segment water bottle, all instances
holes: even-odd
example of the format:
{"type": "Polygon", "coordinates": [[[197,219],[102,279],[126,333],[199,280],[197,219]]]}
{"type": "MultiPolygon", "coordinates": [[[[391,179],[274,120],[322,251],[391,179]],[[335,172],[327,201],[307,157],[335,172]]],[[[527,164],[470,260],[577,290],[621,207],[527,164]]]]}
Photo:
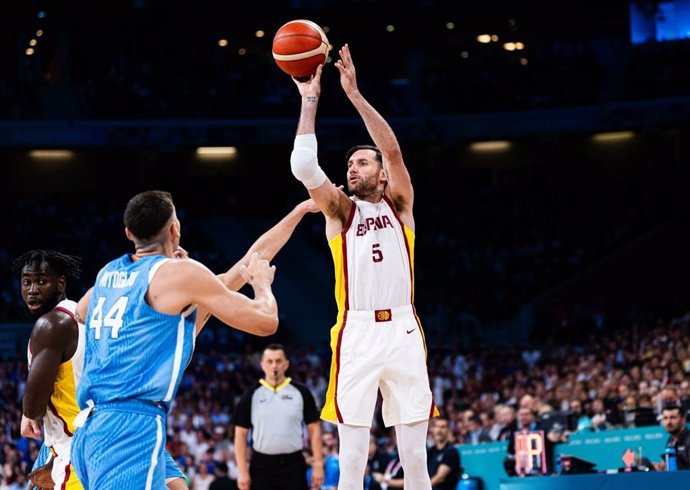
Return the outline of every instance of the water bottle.
{"type": "Polygon", "coordinates": [[[664,458],[666,467],[666,471],[677,471],[677,464],[676,451],[675,447],[666,447],[664,451],[664,458]]]}

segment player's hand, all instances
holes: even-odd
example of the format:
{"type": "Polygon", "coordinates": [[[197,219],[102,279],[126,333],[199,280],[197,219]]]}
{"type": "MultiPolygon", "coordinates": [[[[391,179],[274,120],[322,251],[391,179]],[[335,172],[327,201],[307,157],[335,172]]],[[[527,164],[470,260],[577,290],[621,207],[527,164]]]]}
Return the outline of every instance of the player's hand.
{"type": "Polygon", "coordinates": [[[22,415],[20,426],[20,431],[21,435],[27,437],[35,439],[42,439],[42,432],[41,421],[37,420],[30,419],[22,415]]]}
{"type": "Polygon", "coordinates": [[[341,86],[348,97],[358,92],[355,67],[353,63],[348,44],[345,44],[339,51],[340,59],[335,62],[335,67],[339,70],[341,86]]]}
{"type": "Polygon", "coordinates": [[[311,490],[319,490],[324,480],[324,469],[323,464],[318,464],[312,467],[311,482],[311,490]]]}
{"type": "Polygon", "coordinates": [[[319,65],[314,75],[308,78],[303,78],[291,77],[297,86],[300,93],[303,98],[310,97],[314,97],[314,103],[318,100],[321,90],[321,78],[323,67],[323,65],[319,65]]]}
{"type": "Polygon", "coordinates": [[[296,210],[303,215],[310,213],[315,213],[320,212],[320,209],[316,203],[313,199],[308,199],[296,205],[296,210]]]}
{"type": "Polygon", "coordinates": [[[251,477],[247,474],[239,474],[238,477],[237,481],[237,485],[239,490],[250,490],[251,484],[251,477]]]}
{"type": "Polygon", "coordinates": [[[27,476],[31,485],[39,490],[52,490],[55,485],[52,479],[51,473],[54,460],[51,458],[49,462],[32,471],[27,476]]]}
{"type": "Polygon", "coordinates": [[[270,266],[268,261],[259,257],[258,253],[254,252],[251,256],[247,265],[241,265],[239,271],[244,280],[249,284],[253,286],[257,284],[270,284],[273,282],[275,271],[275,266],[270,266]]]}

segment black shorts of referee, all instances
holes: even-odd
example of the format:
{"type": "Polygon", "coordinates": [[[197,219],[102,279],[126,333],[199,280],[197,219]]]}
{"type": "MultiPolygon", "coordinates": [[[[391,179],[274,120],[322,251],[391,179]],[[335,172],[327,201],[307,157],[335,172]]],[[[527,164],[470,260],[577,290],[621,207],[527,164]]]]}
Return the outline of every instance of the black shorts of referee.
{"type": "Polygon", "coordinates": [[[250,468],[251,484],[252,490],[308,490],[306,475],[307,469],[307,465],[301,451],[288,454],[268,455],[254,451],[252,455],[250,468]]]}

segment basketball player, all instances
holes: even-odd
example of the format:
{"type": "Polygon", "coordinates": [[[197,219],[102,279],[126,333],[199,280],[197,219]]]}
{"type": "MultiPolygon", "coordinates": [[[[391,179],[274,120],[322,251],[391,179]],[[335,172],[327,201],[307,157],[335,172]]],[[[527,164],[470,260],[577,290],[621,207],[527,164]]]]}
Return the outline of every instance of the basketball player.
{"type": "Polygon", "coordinates": [[[271,289],[275,269],[255,253],[236,270],[254,289],[254,299],[232,291],[204,265],[192,259],[172,260],[180,240],[180,223],[170,194],[162,191],[148,191],[136,195],[128,202],[124,215],[125,233],[134,242],[135,252],[110,261],[98,274],[95,284],[80,301],[77,307],[77,318],[85,318],[85,359],[82,379],[77,390],[77,400],[82,410],[74,422],[78,428],[73,439],[72,456],[75,470],[86,488],[111,489],[129,488],[164,489],[164,475],[161,463],[165,439],[165,420],[185,368],[191,357],[198,318],[204,320],[210,314],[240,330],[259,335],[269,335],[276,331],[278,320],[277,305],[271,289]]]}
{"type": "Polygon", "coordinates": [[[292,172],[305,186],[326,217],[326,234],[335,264],[337,302],[339,311],[336,324],[331,331],[332,363],[326,402],[321,417],[337,424],[341,443],[339,490],[361,489],[367,463],[369,434],[378,388],[383,396],[383,417],[386,425],[395,427],[405,478],[404,487],[419,490],[431,488],[426,462],[426,440],[429,417],[437,414],[429,387],[424,336],[413,306],[413,259],[414,247],[413,188],[395,135],[384,119],[359,92],[352,58],[347,44],[339,51],[340,59],[335,63],[343,90],[361,117],[375,146],[356,146],[347,152],[347,183],[352,199],[332,184],[318,164],[315,122],[321,87],[320,79],[323,67],[308,81],[295,80],[302,99],[300,116],[291,159],[292,172]]]}
{"type": "MultiPolygon", "coordinates": [[[[23,404],[23,415],[21,425],[21,434],[27,437],[42,438],[41,425],[45,427],[45,442],[42,446],[29,478],[29,488],[63,488],[68,490],[81,489],[81,485],[71,465],[70,449],[74,427],[73,421],[79,410],[76,400],[76,388],[81,376],[84,350],[83,325],[77,323],[74,317],[76,303],[66,298],[67,278],[79,278],[81,260],[77,257],[63,254],[50,250],[33,250],[15,259],[12,270],[19,274],[21,293],[28,314],[36,320],[27,350],[29,370],[23,404]]],[[[187,489],[183,474],[167,451],[165,455],[165,474],[169,490],[187,489]]]]}
{"type": "MultiPolygon", "coordinates": [[[[69,401],[60,415],[60,420],[65,420],[70,432],[67,444],[68,449],[74,429],[72,422],[79,410],[76,401],[76,385],[79,381],[83,360],[83,337],[72,322],[76,303],[65,299],[66,280],[68,276],[78,278],[80,259],[48,250],[34,250],[16,259],[13,265],[14,272],[20,273],[22,294],[28,313],[35,318],[41,317],[43,328],[42,337],[48,336],[48,348],[58,351],[52,357],[44,355],[37,357],[28,379],[24,404],[31,410],[30,414],[48,412],[42,420],[46,425],[46,435],[50,435],[50,427],[55,427],[57,438],[64,437],[63,424],[48,424],[49,417],[56,418],[49,410],[55,410],[56,402],[46,408],[42,400],[51,394],[51,402],[57,392],[68,393],[60,399],[69,401]],[[40,317],[49,311],[68,323],[59,336],[49,316],[40,317]],[[58,365],[57,354],[66,350],[68,360],[58,365]],[[74,372],[74,381],[62,372],[70,369],[74,372]],[[40,372],[58,370],[57,380],[48,373],[40,372]],[[43,411],[33,410],[34,406],[43,407],[43,411]],[[59,303],[62,309],[50,309],[59,303]],[[75,354],[68,355],[72,348],[75,354]]],[[[285,244],[303,217],[308,213],[319,212],[315,203],[310,199],[299,204],[278,223],[259,238],[251,247],[245,256],[227,272],[218,276],[230,289],[239,290],[245,283],[238,271],[241,265],[247,263],[252,252],[271,260],[285,244]]],[[[49,444],[44,444],[30,476],[32,483],[41,488],[51,488],[56,482],[59,487],[64,478],[58,469],[51,478],[51,471],[54,466],[49,444]]],[[[167,487],[171,490],[187,489],[184,475],[167,450],[165,450],[165,471],[167,487]]],[[[22,436],[41,438],[41,421],[22,417],[22,436]]],[[[188,258],[188,253],[179,246],[175,252],[175,258],[188,258]]],[[[32,351],[36,353],[39,341],[34,341],[34,345],[29,345],[29,364],[32,365],[32,351]]],[[[208,314],[205,319],[198,319],[196,327],[197,335],[208,319],[208,314]]],[[[69,461],[69,450],[59,450],[60,459],[69,461]]],[[[69,480],[78,480],[72,470],[69,480]]],[[[78,324],[79,329],[83,329],[83,324],[78,324]]]]}

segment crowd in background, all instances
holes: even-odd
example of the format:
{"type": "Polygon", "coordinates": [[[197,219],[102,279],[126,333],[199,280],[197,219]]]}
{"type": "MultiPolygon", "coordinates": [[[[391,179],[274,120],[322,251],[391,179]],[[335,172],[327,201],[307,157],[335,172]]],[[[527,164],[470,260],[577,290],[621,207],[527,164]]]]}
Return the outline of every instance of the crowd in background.
{"type": "MultiPolygon", "coordinates": [[[[657,181],[657,176],[649,174],[616,182],[596,177],[570,179],[566,182],[512,181],[508,178],[499,183],[467,183],[465,178],[441,180],[422,176],[418,178],[416,216],[420,227],[416,242],[417,256],[416,281],[422,294],[417,294],[417,306],[433,337],[451,330],[467,341],[484,327],[515,318],[523,304],[614,253],[650,231],[675,219],[683,211],[678,206],[678,195],[657,181]],[[444,270],[443,281],[436,278],[439,270],[444,270]]],[[[84,270],[81,280],[70,286],[69,295],[77,297],[88,287],[102,264],[132,248],[124,237],[121,211],[126,199],[105,199],[71,203],[63,201],[41,202],[25,198],[9,203],[0,221],[13,241],[0,241],[0,273],[9,280],[0,283],[0,321],[11,322],[25,321],[18,292],[18,278],[10,272],[12,260],[31,248],[52,248],[82,257],[84,270]]],[[[201,203],[207,206],[188,211],[183,206],[179,211],[183,227],[183,245],[193,257],[218,272],[226,270],[240,256],[230,257],[222,251],[224,246],[202,226],[203,218],[222,216],[228,220],[215,223],[230,237],[255,217],[250,215],[238,217],[236,212],[213,205],[213,197],[208,197],[201,203]]],[[[309,246],[297,260],[310,261],[325,254],[322,223],[318,216],[311,216],[298,230],[309,246]]],[[[627,298],[630,291],[611,291],[601,302],[627,298]]],[[[325,283],[333,272],[325,261],[321,272],[325,283]]],[[[591,314],[605,315],[610,305],[589,304],[602,310],[591,314]]],[[[519,172],[528,176],[535,170],[528,167],[519,172]]],[[[189,195],[174,192],[175,197],[189,200],[189,195]]],[[[659,284],[658,293],[669,288],[670,284],[659,284]]],[[[275,196],[276,208],[280,207],[280,196],[275,196]]],[[[280,218],[277,214],[266,223],[275,222],[280,218]]]]}
{"type": "MultiPolygon", "coordinates": [[[[565,107],[690,94],[690,74],[685,63],[690,42],[684,41],[630,45],[627,27],[595,34],[559,35],[521,24],[521,19],[499,17],[484,25],[496,39],[485,44],[477,40],[479,26],[460,24],[451,30],[443,25],[458,16],[438,14],[412,31],[406,24],[386,34],[386,8],[376,9],[369,5],[371,18],[365,19],[356,39],[345,39],[347,17],[327,11],[315,18],[328,22],[334,47],[349,41],[356,61],[364,74],[361,89],[371,97],[387,101],[382,108],[388,115],[413,116],[565,107]],[[509,51],[504,48],[505,42],[519,43],[520,48],[509,51]]],[[[8,65],[18,67],[0,81],[0,118],[20,120],[48,118],[88,119],[223,118],[287,117],[293,115],[294,88],[288,77],[277,68],[271,55],[272,29],[276,29],[285,18],[262,22],[248,21],[232,30],[228,25],[200,30],[191,25],[169,36],[169,26],[132,9],[122,8],[112,16],[122,15],[121,22],[131,25],[130,32],[81,32],[58,22],[51,24],[50,11],[45,21],[45,34],[39,39],[33,56],[22,55],[33,33],[27,28],[8,40],[8,65]],[[23,62],[10,63],[12,50],[23,62]],[[264,29],[263,37],[254,36],[258,29],[264,29]],[[226,39],[227,46],[218,46],[219,39],[226,39]]],[[[320,112],[325,115],[347,116],[336,97],[325,97],[320,112]]],[[[627,7],[620,5],[619,17],[627,18],[627,7]]]]}
{"type": "MultiPolygon", "coordinates": [[[[92,284],[100,268],[115,257],[131,250],[133,245],[125,239],[122,211],[127,200],[124,196],[120,201],[107,199],[89,202],[57,202],[48,204],[36,202],[23,198],[11,203],[11,208],[6,209],[0,220],[8,235],[13,237],[12,242],[4,241],[0,243],[0,275],[7,279],[0,284],[0,322],[27,322],[19,290],[19,276],[11,271],[12,261],[27,251],[38,248],[57,249],[63,253],[79,256],[83,259],[81,279],[73,281],[68,290],[69,297],[77,300],[92,284]]],[[[212,241],[200,229],[197,221],[185,219],[187,212],[182,208],[177,210],[178,215],[184,223],[185,247],[192,251],[195,258],[219,273],[227,269],[231,264],[227,263],[212,241]]]]}
{"type": "MultiPolygon", "coordinates": [[[[537,417],[550,412],[577,412],[577,431],[598,431],[635,426],[636,420],[631,414],[644,407],[659,415],[662,403],[674,400],[687,404],[690,400],[690,318],[689,314],[673,319],[660,319],[653,324],[621,325],[617,330],[602,334],[581,345],[568,344],[484,347],[473,349],[430,349],[428,366],[435,401],[449,420],[453,443],[474,444],[507,439],[514,429],[519,408],[526,407],[537,417]]],[[[236,478],[231,415],[242,393],[262,376],[259,366],[260,350],[220,353],[202,341],[187,369],[168,420],[168,449],[192,480],[211,480],[214,473],[227,465],[230,478],[236,478]]],[[[20,481],[36,455],[36,443],[19,436],[20,409],[26,377],[26,363],[20,353],[17,360],[7,360],[0,364],[0,435],[3,471],[9,489],[11,481],[20,481]]],[[[324,348],[290,348],[291,376],[305,383],[320,407],[324,400],[330,353],[324,348]]],[[[372,439],[381,450],[395,452],[395,444],[391,431],[384,428],[379,405],[373,420],[372,439]]],[[[337,466],[337,432],[334,426],[324,422],[325,450],[332,466],[337,466]]],[[[200,483],[194,489],[206,488],[200,483]]]]}

